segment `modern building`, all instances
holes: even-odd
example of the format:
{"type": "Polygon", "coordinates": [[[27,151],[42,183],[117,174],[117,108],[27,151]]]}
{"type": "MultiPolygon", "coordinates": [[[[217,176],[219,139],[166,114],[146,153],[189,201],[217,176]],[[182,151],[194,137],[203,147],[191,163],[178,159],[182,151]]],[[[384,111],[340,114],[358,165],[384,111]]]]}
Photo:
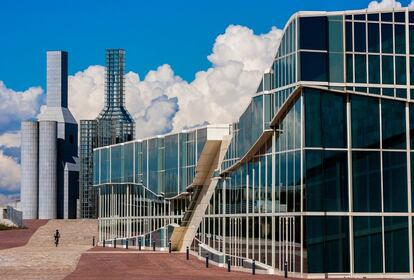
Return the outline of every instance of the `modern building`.
{"type": "Polygon", "coordinates": [[[340,12],[298,12],[291,17],[285,27],[270,70],[265,73],[256,93],[237,123],[232,124],[229,130],[212,138],[217,144],[207,145],[211,127],[101,148],[94,151],[94,184],[99,193],[99,220],[100,242],[129,242],[146,246],[154,240],[158,247],[165,247],[170,238],[174,249],[183,251],[188,246],[198,254],[209,253],[213,260],[222,264],[229,258],[233,266],[249,267],[254,259],[258,268],[281,275],[286,265],[290,275],[304,277],[360,276],[413,278],[414,274],[413,216],[414,186],[412,179],[414,172],[414,103],[411,95],[414,91],[414,21],[414,10],[398,8],[392,10],[376,11],[363,10],[340,12]],[[198,141],[197,134],[207,132],[207,141],[198,141]]]}
{"type": "Polygon", "coordinates": [[[95,120],[80,120],[80,178],[79,182],[80,214],[80,218],[96,218],[96,196],[93,187],[93,148],[129,141],[134,138],[134,132],[135,128],[133,119],[125,107],[125,88],[124,84],[125,58],[125,51],[121,49],[106,49],[106,56],[105,87],[105,104],[103,109],[95,120]]]}
{"type": "Polygon", "coordinates": [[[47,51],[47,106],[36,121],[23,121],[21,127],[21,178],[21,203],[24,219],[39,219],[76,218],[76,202],[78,195],[78,144],[78,125],[68,108],[68,53],[63,51],[47,51]]]}

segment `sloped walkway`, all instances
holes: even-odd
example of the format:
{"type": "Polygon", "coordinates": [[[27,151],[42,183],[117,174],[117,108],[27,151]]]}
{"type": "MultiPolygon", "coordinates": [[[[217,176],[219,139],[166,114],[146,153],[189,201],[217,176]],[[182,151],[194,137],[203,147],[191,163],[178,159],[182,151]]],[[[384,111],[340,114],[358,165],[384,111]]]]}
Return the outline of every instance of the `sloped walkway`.
{"type": "Polygon", "coordinates": [[[26,244],[34,233],[36,232],[38,228],[46,224],[48,220],[24,220],[24,224],[26,228],[22,229],[6,230],[0,231],[0,250],[22,246],[26,244]]]}
{"type": "Polygon", "coordinates": [[[86,251],[92,247],[92,237],[97,235],[97,224],[96,220],[51,220],[37,230],[25,246],[2,250],[0,252],[0,273],[1,279],[62,279],[74,270],[82,253],[86,251]],[[56,229],[60,230],[61,238],[58,248],[54,246],[53,235],[56,229]]]}

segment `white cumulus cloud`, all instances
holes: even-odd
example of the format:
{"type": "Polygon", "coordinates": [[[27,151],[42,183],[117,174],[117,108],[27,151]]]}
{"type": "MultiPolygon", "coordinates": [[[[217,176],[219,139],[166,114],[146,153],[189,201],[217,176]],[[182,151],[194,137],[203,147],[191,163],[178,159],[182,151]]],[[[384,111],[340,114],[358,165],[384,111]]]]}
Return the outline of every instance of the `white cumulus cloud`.
{"type": "Polygon", "coordinates": [[[39,110],[42,100],[42,95],[43,91],[41,87],[32,87],[24,91],[15,91],[9,88],[7,88],[3,81],[0,80],[0,133],[9,130],[16,130],[20,125],[21,120],[27,119],[35,117],[39,110]]]}
{"type": "MultiPolygon", "coordinates": [[[[371,1],[368,6],[368,10],[379,10],[396,8],[400,8],[402,7],[401,3],[395,0],[384,0],[380,1],[371,1]]],[[[412,4],[411,2],[410,6],[412,4]]]]}
{"type": "Polygon", "coordinates": [[[20,186],[20,166],[14,158],[4,155],[3,150],[0,149],[0,193],[5,192],[3,191],[10,192],[15,192],[19,190],[20,186]]]}
{"type": "Polygon", "coordinates": [[[4,133],[0,135],[0,148],[4,147],[9,148],[19,148],[20,146],[21,139],[20,136],[20,131],[13,131],[15,132],[10,132],[4,133]]]}
{"type": "MultiPolygon", "coordinates": [[[[247,105],[259,84],[263,72],[270,67],[276,50],[276,46],[281,37],[282,31],[274,27],[267,34],[257,35],[249,28],[236,25],[230,25],[225,32],[217,37],[212,52],[208,57],[213,66],[205,71],[197,72],[193,81],[189,82],[176,75],[170,65],[166,64],[160,66],[155,70],[148,72],[144,79],[140,79],[139,74],[132,72],[127,73],[125,78],[126,100],[126,107],[136,121],[136,137],[145,137],[172,131],[177,131],[187,127],[207,122],[212,123],[228,123],[236,120],[247,105]]],[[[104,83],[104,68],[100,66],[90,66],[89,68],[69,77],[69,105],[77,120],[84,119],[92,119],[96,117],[103,105],[104,83]]]]}

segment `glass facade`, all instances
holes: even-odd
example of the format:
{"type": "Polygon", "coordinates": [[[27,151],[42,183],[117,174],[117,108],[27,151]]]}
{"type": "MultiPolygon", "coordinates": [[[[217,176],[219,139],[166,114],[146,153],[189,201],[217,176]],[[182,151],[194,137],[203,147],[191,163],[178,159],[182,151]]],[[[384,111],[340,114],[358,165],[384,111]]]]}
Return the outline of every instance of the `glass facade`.
{"type": "MultiPolygon", "coordinates": [[[[286,26],[271,68],[263,76],[257,91],[236,123],[231,124],[231,141],[216,176],[221,176],[194,239],[191,249],[199,253],[203,248],[230,258],[233,266],[244,266],[252,260],[264,268],[282,274],[285,264],[293,275],[323,277],[337,274],[351,276],[366,274],[413,276],[413,239],[412,200],[414,196],[414,184],[411,179],[414,174],[414,108],[411,97],[414,68],[414,44],[410,38],[414,33],[414,12],[406,8],[399,8],[388,12],[355,11],[328,13],[298,13],[291,18],[286,26]]],[[[195,192],[187,188],[195,179],[203,130],[135,142],[135,181],[139,176],[161,206],[158,214],[166,210],[166,215],[157,215],[150,219],[168,219],[162,226],[172,223],[180,223],[196,199],[195,192]],[[173,203],[183,202],[178,211],[162,208],[164,202],[173,203]]],[[[119,158],[118,148],[112,147],[94,151],[100,154],[99,185],[108,179],[108,168],[103,153],[104,149],[113,149],[113,160],[119,158]]],[[[111,173],[126,178],[117,166],[111,173]]],[[[109,216],[102,216],[100,221],[111,220],[109,216]]]]}

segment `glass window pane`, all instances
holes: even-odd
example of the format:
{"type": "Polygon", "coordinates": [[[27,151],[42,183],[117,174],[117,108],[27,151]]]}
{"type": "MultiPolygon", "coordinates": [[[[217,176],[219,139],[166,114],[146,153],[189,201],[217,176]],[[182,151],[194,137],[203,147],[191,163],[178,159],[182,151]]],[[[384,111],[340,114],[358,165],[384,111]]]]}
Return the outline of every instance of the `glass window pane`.
{"type": "Polygon", "coordinates": [[[407,185],[406,154],[402,152],[383,152],[383,186],[384,212],[407,212],[407,185]]]}
{"type": "Polygon", "coordinates": [[[353,226],[354,232],[354,262],[355,266],[354,268],[356,273],[378,273],[383,272],[382,235],[382,224],[381,217],[353,217],[354,222],[353,226]]]}
{"type": "Polygon", "coordinates": [[[365,23],[357,22],[355,22],[354,25],[354,51],[357,52],[365,52],[366,50],[366,27],[365,23]]]}
{"type": "Polygon", "coordinates": [[[308,272],[311,273],[336,272],[349,272],[349,226],[348,217],[328,216],[330,217],[307,217],[306,220],[307,249],[308,257],[308,272]]]}
{"type": "Polygon", "coordinates": [[[382,83],[385,84],[394,84],[394,74],[393,61],[393,57],[391,56],[382,56],[382,83]]]}
{"type": "Polygon", "coordinates": [[[393,53],[393,34],[392,25],[390,24],[381,24],[382,52],[385,53],[393,53]]]}
{"type": "Polygon", "coordinates": [[[368,14],[368,20],[371,21],[379,21],[379,14],[368,14]]]}
{"type": "Polygon", "coordinates": [[[384,231],[385,253],[385,272],[409,272],[409,249],[408,236],[408,222],[407,217],[384,217],[384,231]]]}
{"type": "Polygon", "coordinates": [[[328,72],[327,65],[328,61],[327,57],[327,53],[319,53],[305,52],[301,51],[301,81],[327,81],[327,70],[328,72]]]}
{"type": "Polygon", "coordinates": [[[306,151],[306,211],[347,211],[348,207],[347,155],[345,151],[306,151]]]}
{"type": "Polygon", "coordinates": [[[406,83],[406,64],[405,57],[400,56],[396,56],[395,59],[396,80],[396,84],[405,85],[406,83]]]}
{"type": "Polygon", "coordinates": [[[355,55],[355,82],[358,83],[366,83],[366,56],[364,55],[355,55]]]}
{"type": "Polygon", "coordinates": [[[369,23],[368,26],[368,40],[369,52],[373,52],[378,53],[380,44],[379,43],[379,24],[375,23],[369,23]]]}
{"type": "Polygon", "coordinates": [[[335,94],[316,90],[307,89],[305,92],[305,120],[306,124],[305,141],[307,147],[321,147],[334,148],[332,147],[342,148],[346,147],[346,95],[335,94]]]}
{"type": "Polygon", "coordinates": [[[381,106],[382,122],[382,147],[385,149],[405,149],[406,145],[406,138],[405,105],[403,102],[390,100],[382,100],[381,106]]]}
{"type": "Polygon", "coordinates": [[[400,54],[404,54],[406,53],[405,48],[406,50],[405,31],[405,25],[395,25],[395,53],[400,54]]]}
{"type": "MultiPolygon", "coordinates": [[[[353,56],[351,54],[347,54],[346,56],[346,60],[347,78],[347,82],[349,83],[353,83],[353,56]]],[[[413,79],[414,81],[414,78],[413,79]]]]}
{"type": "Polygon", "coordinates": [[[374,84],[380,84],[380,56],[378,55],[369,55],[369,83],[374,84]]]}
{"type": "Polygon", "coordinates": [[[357,148],[380,148],[380,133],[379,110],[379,100],[375,98],[353,95],[351,97],[351,116],[352,138],[352,147],[357,148]]]}
{"type": "Polygon", "coordinates": [[[300,17],[300,48],[302,49],[323,50],[327,50],[327,17],[300,17]],[[316,29],[319,32],[315,32],[316,29]]]}
{"type": "Polygon", "coordinates": [[[410,54],[414,54],[414,40],[411,38],[414,38],[414,26],[412,25],[410,25],[409,28],[409,35],[410,39],[409,42],[410,54]]]}
{"type": "Polygon", "coordinates": [[[380,152],[352,152],[352,174],[353,196],[353,207],[355,212],[381,212],[381,175],[380,156],[380,152]]]}
{"type": "Polygon", "coordinates": [[[346,22],[346,51],[351,52],[352,52],[352,22],[346,22]]]}
{"type": "Polygon", "coordinates": [[[405,13],[403,12],[396,12],[398,13],[394,13],[394,21],[397,22],[405,23],[405,13]]]}
{"type": "Polygon", "coordinates": [[[392,22],[392,13],[382,13],[381,16],[381,21],[388,22],[392,22]]]}

